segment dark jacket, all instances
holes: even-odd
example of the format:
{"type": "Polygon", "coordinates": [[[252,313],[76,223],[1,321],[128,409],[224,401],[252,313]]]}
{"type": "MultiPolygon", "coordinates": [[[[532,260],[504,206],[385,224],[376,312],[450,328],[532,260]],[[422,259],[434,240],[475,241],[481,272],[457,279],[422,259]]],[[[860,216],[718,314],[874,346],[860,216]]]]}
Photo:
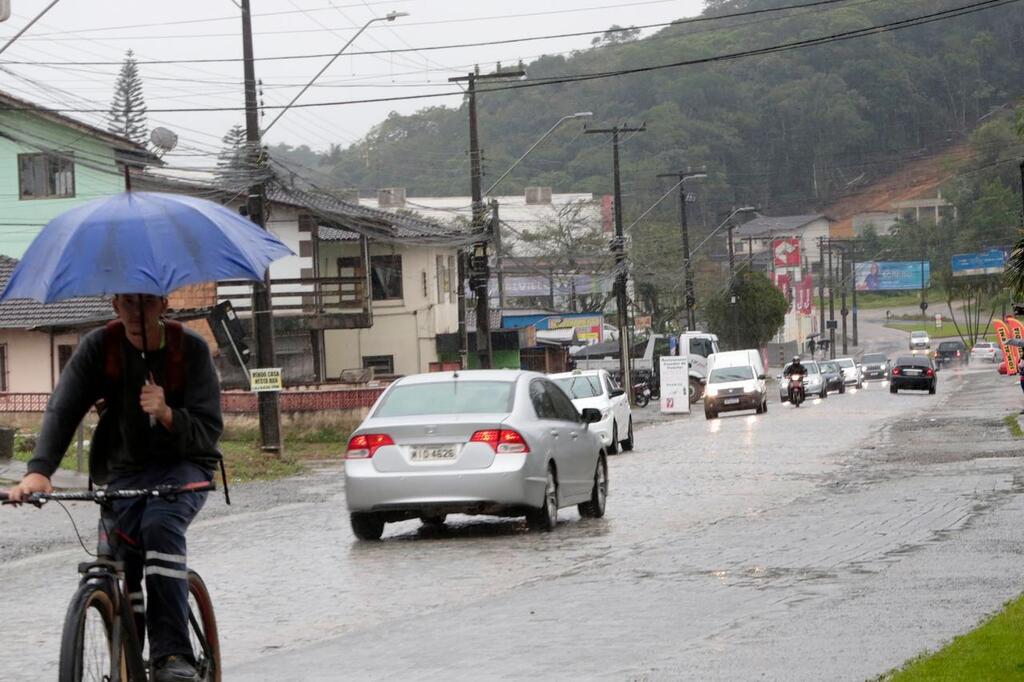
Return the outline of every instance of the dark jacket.
{"type": "Polygon", "coordinates": [[[787,377],[791,376],[793,374],[798,374],[806,376],[807,372],[805,367],[801,364],[790,364],[784,371],[784,376],[787,377]]]}
{"type": "Polygon", "coordinates": [[[151,427],[148,415],[141,409],[139,398],[148,370],[152,372],[158,384],[165,385],[166,353],[163,349],[149,352],[146,364],[140,352],[125,339],[121,344],[121,376],[116,385],[111,385],[105,368],[106,356],[103,328],[85,335],[65,369],[47,406],[39,438],[27,471],[51,476],[61,461],[81,420],[97,401],[104,398],[106,403],[90,445],[90,475],[96,483],[105,484],[121,475],[144,471],[150,467],[185,460],[193,462],[212,472],[219,458],[217,443],[223,429],[219,384],[206,343],[200,336],[186,329],[183,337],[185,365],[184,390],[175,395],[165,394],[166,402],[173,411],[173,425],[169,431],[158,422],[151,427]]]}

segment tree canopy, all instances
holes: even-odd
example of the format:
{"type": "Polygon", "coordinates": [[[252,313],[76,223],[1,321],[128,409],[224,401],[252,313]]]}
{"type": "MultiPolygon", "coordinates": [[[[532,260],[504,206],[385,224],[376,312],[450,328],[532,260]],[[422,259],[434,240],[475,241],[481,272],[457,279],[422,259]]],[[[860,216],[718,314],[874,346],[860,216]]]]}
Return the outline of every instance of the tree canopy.
{"type": "Polygon", "coordinates": [[[143,146],[148,143],[147,109],[144,98],[142,81],[133,51],[128,49],[115,85],[113,98],[108,115],[108,131],[126,138],[143,146]]]}

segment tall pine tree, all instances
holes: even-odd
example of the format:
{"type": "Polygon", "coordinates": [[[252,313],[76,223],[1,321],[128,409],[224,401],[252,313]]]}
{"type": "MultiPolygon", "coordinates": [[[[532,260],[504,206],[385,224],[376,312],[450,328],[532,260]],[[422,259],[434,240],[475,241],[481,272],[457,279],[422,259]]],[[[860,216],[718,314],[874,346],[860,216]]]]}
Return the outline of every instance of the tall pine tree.
{"type": "Polygon", "coordinates": [[[248,157],[249,151],[245,126],[236,123],[222,138],[223,147],[218,156],[215,174],[218,184],[230,188],[242,187],[250,182],[246,172],[252,163],[248,157]]]}
{"type": "Polygon", "coordinates": [[[113,99],[108,116],[108,131],[131,140],[141,145],[145,145],[148,139],[147,118],[147,108],[144,101],[142,83],[137,62],[131,49],[128,49],[115,86],[113,99]]]}

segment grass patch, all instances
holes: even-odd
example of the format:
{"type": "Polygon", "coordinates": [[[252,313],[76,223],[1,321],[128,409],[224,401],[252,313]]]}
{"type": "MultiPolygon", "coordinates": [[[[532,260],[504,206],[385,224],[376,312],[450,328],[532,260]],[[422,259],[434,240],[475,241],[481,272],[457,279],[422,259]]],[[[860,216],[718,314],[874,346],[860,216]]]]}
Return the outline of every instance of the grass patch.
{"type": "Polygon", "coordinates": [[[1019,420],[1018,415],[1011,414],[1004,417],[1004,421],[1009,429],[1013,437],[1019,439],[1024,438],[1024,429],[1022,429],[1019,420]]]}
{"type": "Polygon", "coordinates": [[[1004,609],[971,632],[955,638],[952,642],[937,652],[923,655],[906,663],[903,667],[878,678],[879,682],[907,682],[952,680],[1024,680],[1024,650],[1021,646],[1021,633],[1024,628],[1024,597],[1019,597],[1005,605],[1004,609]]]}
{"type": "MultiPolygon", "coordinates": [[[[219,445],[224,457],[229,479],[231,483],[258,480],[273,480],[301,473],[311,460],[339,460],[343,453],[350,434],[357,424],[331,415],[314,414],[310,415],[283,415],[281,425],[284,443],[284,454],[277,458],[261,451],[258,419],[254,417],[229,416],[225,418],[225,430],[219,445]]],[[[8,424],[19,427],[19,431],[15,438],[15,458],[27,462],[31,457],[41,419],[25,419],[23,424],[8,424]]],[[[75,471],[78,465],[77,440],[73,441],[59,467],[75,471]]],[[[88,441],[93,430],[90,424],[85,431],[86,444],[83,459],[83,470],[88,471],[88,441]]]]}
{"type": "MultiPolygon", "coordinates": [[[[857,309],[884,309],[908,306],[917,306],[920,302],[920,290],[910,292],[876,292],[872,293],[864,292],[857,292],[857,309]]],[[[927,301],[946,301],[945,292],[938,288],[932,288],[928,290],[927,301]]]]}

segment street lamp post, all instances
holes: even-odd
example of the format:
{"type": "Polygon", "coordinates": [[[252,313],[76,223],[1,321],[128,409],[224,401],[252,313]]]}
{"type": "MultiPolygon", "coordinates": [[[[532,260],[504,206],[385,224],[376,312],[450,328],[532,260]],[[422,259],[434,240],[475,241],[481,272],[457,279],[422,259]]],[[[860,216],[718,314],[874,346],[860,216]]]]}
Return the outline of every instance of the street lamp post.
{"type": "Polygon", "coordinates": [[[568,115],[562,117],[535,142],[483,193],[489,196],[493,190],[512,172],[535,148],[564,122],[572,119],[587,118],[593,116],[593,112],[579,112],[568,115]]]}
{"type": "Polygon", "coordinates": [[[688,197],[685,188],[685,182],[689,179],[702,179],[708,176],[703,172],[678,171],[677,173],[661,174],[657,177],[678,177],[679,181],[680,207],[680,221],[683,252],[684,274],[685,304],[687,315],[687,330],[696,331],[695,316],[695,305],[696,301],[694,289],[689,242],[689,236],[686,205],[688,197]]]}

